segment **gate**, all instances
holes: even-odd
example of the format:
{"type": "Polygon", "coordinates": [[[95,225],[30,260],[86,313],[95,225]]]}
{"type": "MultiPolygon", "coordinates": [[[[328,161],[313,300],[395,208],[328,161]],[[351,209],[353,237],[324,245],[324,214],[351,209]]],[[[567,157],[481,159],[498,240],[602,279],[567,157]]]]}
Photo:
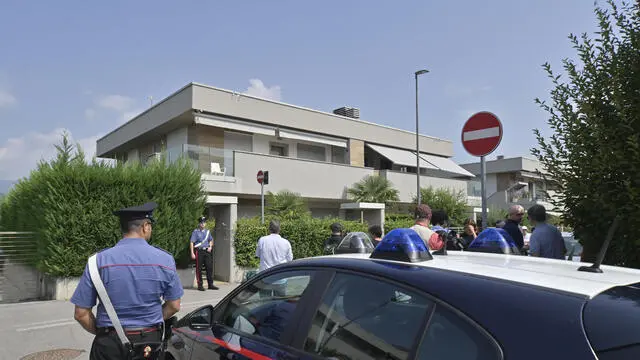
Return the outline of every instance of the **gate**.
{"type": "Polygon", "coordinates": [[[0,303],[8,303],[39,299],[41,295],[42,274],[32,265],[35,255],[36,247],[34,234],[26,232],[0,232],[0,303]]]}

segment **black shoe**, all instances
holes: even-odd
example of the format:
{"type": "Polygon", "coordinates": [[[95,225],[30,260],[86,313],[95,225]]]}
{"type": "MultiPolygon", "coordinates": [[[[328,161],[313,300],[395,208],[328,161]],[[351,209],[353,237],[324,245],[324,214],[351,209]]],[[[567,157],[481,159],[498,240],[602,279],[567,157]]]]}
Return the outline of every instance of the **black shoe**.
{"type": "Polygon", "coordinates": [[[219,290],[219,288],[214,285],[211,285],[207,288],[210,290],[219,290]]]}
{"type": "Polygon", "coordinates": [[[198,287],[198,290],[201,291],[205,291],[204,287],[198,287]]]}

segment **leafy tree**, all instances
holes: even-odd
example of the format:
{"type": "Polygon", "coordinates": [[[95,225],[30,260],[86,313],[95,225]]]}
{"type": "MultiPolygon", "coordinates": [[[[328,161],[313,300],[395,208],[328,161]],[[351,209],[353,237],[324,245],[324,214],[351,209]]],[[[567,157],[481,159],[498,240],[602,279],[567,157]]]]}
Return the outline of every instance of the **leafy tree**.
{"type": "Polygon", "coordinates": [[[188,250],[188,238],[205,206],[205,201],[200,172],[192,167],[188,161],[179,161],[169,164],[164,160],[151,162],[145,166],[139,163],[113,165],[93,159],[90,163],[86,161],[82,150],[71,144],[67,134],[63,134],[62,142],[57,146],[57,156],[49,162],[41,161],[28,177],[20,180],[10,191],[0,206],[0,228],[7,231],[28,231],[34,233],[34,255],[30,262],[46,274],[54,276],[78,276],[83,272],[87,259],[92,253],[114,245],[121,237],[118,218],[112,215],[113,210],[152,201],[157,202],[158,207],[154,214],[156,220],[151,243],[172,253],[180,266],[189,263],[188,250]]]}
{"type": "MultiPolygon", "coordinates": [[[[451,226],[460,226],[463,224],[466,217],[467,203],[466,193],[462,190],[458,191],[451,189],[435,189],[431,186],[425,188],[421,188],[421,202],[430,206],[434,210],[438,209],[446,211],[449,218],[449,222],[451,226]]],[[[412,202],[417,203],[417,197],[414,197],[412,202]]]]}
{"type": "Polygon", "coordinates": [[[391,181],[383,177],[375,175],[368,175],[358,182],[354,184],[351,188],[347,189],[347,193],[350,199],[357,202],[362,202],[383,203],[388,204],[399,200],[399,192],[393,185],[391,181]]]}
{"type": "Polygon", "coordinates": [[[548,138],[535,128],[538,146],[531,150],[548,173],[547,180],[555,183],[560,194],[554,205],[563,212],[564,223],[573,228],[575,235],[584,246],[583,260],[592,262],[599,251],[613,218],[618,214],[624,217],[605,259],[605,263],[636,267],[640,267],[640,238],[636,235],[640,222],[640,122],[640,3],[624,4],[620,8],[612,1],[608,1],[608,9],[596,6],[595,12],[600,28],[593,40],[586,33],[579,37],[572,34],[568,37],[579,55],[577,60],[563,59],[564,78],[553,71],[548,63],[543,66],[554,87],[550,93],[550,103],[536,98],[536,103],[549,114],[548,123],[553,133],[548,138]]]}
{"type": "Polygon", "coordinates": [[[283,190],[276,193],[275,194],[269,191],[266,195],[265,200],[265,214],[272,217],[285,218],[291,219],[309,215],[310,214],[306,202],[300,194],[286,190],[283,190]]]}

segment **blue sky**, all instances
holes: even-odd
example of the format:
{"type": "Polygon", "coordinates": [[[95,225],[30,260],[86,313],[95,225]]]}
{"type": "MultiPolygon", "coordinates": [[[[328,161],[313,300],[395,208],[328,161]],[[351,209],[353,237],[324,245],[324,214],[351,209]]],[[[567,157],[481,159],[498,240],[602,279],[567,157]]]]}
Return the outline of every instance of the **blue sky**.
{"type": "Polygon", "coordinates": [[[421,133],[453,140],[456,162],[474,161],[460,145],[460,128],[471,113],[486,110],[496,113],[504,124],[504,139],[493,155],[524,156],[535,143],[532,128],[546,129],[546,115],[533,102],[534,97],[547,98],[550,84],[540,65],[548,61],[559,70],[561,59],[575,55],[566,35],[596,30],[592,0],[548,0],[526,1],[503,0],[411,1],[236,1],[113,1],[104,2],[70,1],[32,1],[4,0],[0,20],[0,180],[25,176],[41,157],[49,158],[64,128],[92,154],[95,150],[95,140],[150,105],[149,97],[159,100],[191,81],[234,90],[260,94],[290,103],[326,111],[345,105],[359,107],[363,119],[408,130],[414,130],[414,71],[425,67],[432,72],[420,78],[421,133]]]}

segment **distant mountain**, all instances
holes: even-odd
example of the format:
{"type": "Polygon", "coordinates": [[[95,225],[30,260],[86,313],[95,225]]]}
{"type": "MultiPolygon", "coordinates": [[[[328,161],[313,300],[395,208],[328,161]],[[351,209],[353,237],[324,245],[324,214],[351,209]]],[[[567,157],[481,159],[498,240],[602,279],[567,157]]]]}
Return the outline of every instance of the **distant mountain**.
{"type": "Polygon", "coordinates": [[[14,185],[15,181],[11,180],[0,180],[0,194],[4,194],[8,193],[8,192],[13,185],[14,185]]]}

